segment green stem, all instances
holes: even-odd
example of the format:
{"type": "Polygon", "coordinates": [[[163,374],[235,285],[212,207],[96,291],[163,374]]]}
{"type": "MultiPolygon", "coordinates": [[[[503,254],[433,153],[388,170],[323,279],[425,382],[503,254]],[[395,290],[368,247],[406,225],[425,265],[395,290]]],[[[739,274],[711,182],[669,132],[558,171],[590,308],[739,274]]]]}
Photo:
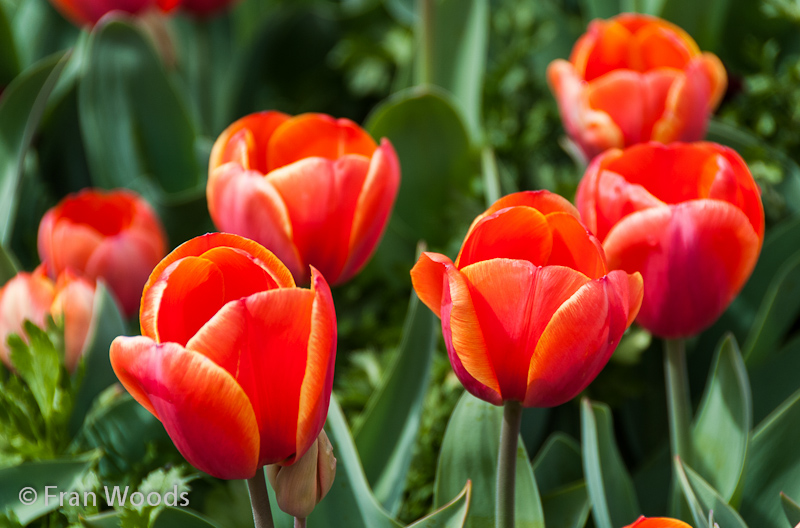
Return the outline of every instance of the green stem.
{"type": "Polygon", "coordinates": [[[418,0],[419,26],[419,42],[420,46],[419,65],[419,84],[431,84],[433,79],[433,15],[433,0],[418,0]]]}
{"type": "Polygon", "coordinates": [[[265,476],[263,468],[259,468],[255,476],[247,480],[255,524],[255,528],[274,528],[265,476]]]}
{"type": "Polygon", "coordinates": [[[295,518],[294,521],[294,528],[306,528],[307,525],[306,518],[295,518]]]}
{"type": "Polygon", "coordinates": [[[503,421],[500,437],[498,460],[496,507],[496,528],[514,528],[516,464],[518,440],[520,429],[522,413],[522,406],[520,402],[514,401],[505,401],[503,421]]]}
{"type": "Polygon", "coordinates": [[[483,147],[481,154],[485,192],[486,207],[490,206],[500,198],[501,192],[497,163],[494,151],[489,145],[483,147]]]}
{"type": "Polygon", "coordinates": [[[673,457],[677,455],[691,464],[691,445],[690,434],[691,408],[687,366],[686,362],[685,343],[681,338],[674,340],[665,340],[665,374],[669,420],[671,453],[673,457]]]}

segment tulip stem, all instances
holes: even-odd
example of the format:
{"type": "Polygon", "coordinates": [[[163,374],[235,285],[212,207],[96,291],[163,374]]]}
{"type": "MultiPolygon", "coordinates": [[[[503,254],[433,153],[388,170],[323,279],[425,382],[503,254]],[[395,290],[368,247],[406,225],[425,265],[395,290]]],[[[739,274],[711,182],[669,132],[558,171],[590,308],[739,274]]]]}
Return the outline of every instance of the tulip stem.
{"type": "Polygon", "coordinates": [[[274,528],[274,524],[271,512],[269,498],[265,476],[263,468],[259,468],[255,476],[247,480],[255,524],[255,528],[274,528]]]}
{"type": "Polygon", "coordinates": [[[418,26],[418,40],[420,48],[419,63],[419,84],[431,84],[433,77],[433,27],[434,23],[433,18],[433,0],[417,0],[419,17],[418,26]]]}
{"type": "Polygon", "coordinates": [[[506,401],[504,405],[503,423],[501,428],[498,458],[498,463],[496,505],[496,528],[515,528],[515,489],[517,452],[522,413],[522,404],[517,401],[506,401]]]}
{"type": "Polygon", "coordinates": [[[294,520],[294,528],[306,528],[307,525],[306,518],[297,518],[297,516],[294,520]]]}
{"type": "Polygon", "coordinates": [[[690,424],[691,420],[691,408],[687,366],[686,361],[685,342],[681,339],[665,340],[665,372],[669,420],[671,452],[673,457],[677,455],[687,461],[691,460],[690,424]]]}

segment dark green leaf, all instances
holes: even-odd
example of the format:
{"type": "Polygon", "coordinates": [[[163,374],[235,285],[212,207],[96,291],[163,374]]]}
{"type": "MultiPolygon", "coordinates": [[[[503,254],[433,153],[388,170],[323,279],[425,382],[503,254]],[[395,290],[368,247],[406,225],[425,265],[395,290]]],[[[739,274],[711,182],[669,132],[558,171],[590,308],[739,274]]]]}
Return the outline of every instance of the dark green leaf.
{"type": "Polygon", "coordinates": [[[119,525],[119,513],[115,512],[108,512],[82,519],[81,521],[86,528],[117,528],[119,525]]]}
{"type": "Polygon", "coordinates": [[[76,433],[80,427],[95,398],[106,388],[117,381],[109,359],[109,349],[113,339],[126,333],[125,324],[116,302],[102,281],[98,281],[93,306],[92,318],[84,347],[81,363],[82,375],[82,382],[77,394],[72,415],[70,421],[70,429],[72,434],[76,433]]]}
{"type": "Polygon", "coordinates": [[[416,6],[419,0],[384,0],[384,3],[388,11],[396,18],[398,22],[407,26],[411,26],[416,22],[417,18],[416,6]]]}
{"type": "Polygon", "coordinates": [[[725,501],[730,501],[741,488],[750,430],[752,426],[752,405],[749,382],[746,369],[734,337],[729,334],[723,338],[717,349],[707,384],[691,432],[694,451],[693,462],[702,476],[718,491],[725,501]]]}
{"type": "Polygon", "coordinates": [[[10,251],[1,245],[0,246],[0,286],[4,285],[9,280],[14,277],[19,270],[19,267],[10,251]]]}
{"type": "Polygon", "coordinates": [[[615,528],[630,524],[638,518],[640,511],[632,480],[623,462],[615,441],[611,412],[607,405],[598,403],[593,404],[586,397],[581,403],[581,425],[584,472],[589,495],[593,508],[593,517],[598,528],[615,528]]]}
{"type": "Polygon", "coordinates": [[[620,0],[581,0],[581,4],[584,17],[587,21],[597,18],[609,18],[620,13],[621,9],[620,0]]]}
{"type": "Polygon", "coordinates": [[[708,525],[709,512],[713,511],[714,518],[725,528],[747,528],[745,522],[733,508],[720,496],[718,492],[699,475],[676,457],[675,462],[676,472],[679,478],[681,488],[690,506],[695,522],[699,527],[708,525]]]}
{"type": "Polygon", "coordinates": [[[676,24],[688,32],[695,39],[702,50],[719,51],[721,43],[721,36],[731,0],[706,0],[702,2],[691,0],[671,0],[664,3],[660,16],[676,24]]]}
{"type": "MultiPolygon", "coordinates": [[[[11,511],[17,516],[23,525],[59,507],[58,492],[69,492],[76,486],[84,472],[91,466],[94,459],[94,455],[67,459],[31,462],[0,470],[0,512],[11,511]],[[31,488],[35,491],[36,499],[32,504],[23,504],[20,500],[20,492],[25,488],[31,488]],[[56,487],[46,490],[50,486],[56,487]]],[[[33,498],[34,494],[32,493],[27,496],[33,498]]]]}
{"type": "Polygon", "coordinates": [[[574,439],[563,433],[557,432],[550,437],[534,460],[533,467],[535,477],[541,496],[546,525],[565,528],[582,528],[588,520],[591,508],[583,475],[581,447],[574,439]]]}
{"type": "Polygon", "coordinates": [[[59,54],[46,58],[27,69],[16,78],[6,89],[0,99],[0,244],[7,244],[10,240],[18,199],[19,184],[23,169],[23,163],[34,133],[42,116],[48,98],[60,74],[69,58],[69,54],[59,54]]]}
{"type": "Polygon", "coordinates": [[[438,318],[418,300],[416,293],[412,292],[401,343],[393,363],[387,370],[381,385],[368,402],[361,427],[354,432],[356,447],[361,457],[365,473],[375,493],[376,497],[390,513],[395,514],[400,506],[405,483],[417,438],[425,395],[428,389],[432,361],[436,343],[438,318]]]}
{"type": "Polygon", "coordinates": [[[797,372],[800,372],[800,336],[796,336],[783,346],[778,353],[773,354],[763,363],[749,369],[749,374],[753,398],[753,419],[757,422],[763,419],[790,396],[798,388],[797,372]]]}
{"type": "MultiPolygon", "coordinates": [[[[434,504],[440,506],[458,494],[467,480],[472,480],[473,492],[466,528],[487,528],[495,526],[495,505],[497,470],[497,459],[500,431],[503,418],[503,409],[478,399],[465,392],[450,418],[442,445],[436,477],[434,504]]],[[[544,520],[541,502],[531,466],[523,445],[520,440],[517,455],[516,509],[516,528],[543,528],[544,520]]]]}
{"type": "Polygon", "coordinates": [[[471,482],[468,482],[460,494],[448,503],[429,515],[411,524],[406,528],[463,528],[467,521],[471,496],[471,482]]]}
{"type": "Polygon", "coordinates": [[[158,516],[153,524],[152,528],[222,528],[218,524],[196,512],[186,509],[170,507],[166,507],[158,516]]]}
{"type": "Polygon", "coordinates": [[[12,21],[12,29],[16,36],[17,52],[22,68],[26,68],[38,61],[54,53],[63,51],[73,46],[81,30],[68,21],[46,0],[19,0],[12,21]],[[37,38],[23,38],[33,36],[37,38]]]}
{"type": "Polygon", "coordinates": [[[781,492],[781,501],[785,515],[791,526],[796,527],[794,526],[800,525],[800,505],[785,494],[786,493],[781,492]]]}
{"type": "Polygon", "coordinates": [[[0,91],[11,82],[11,80],[19,74],[20,66],[15,47],[13,35],[10,23],[5,9],[0,5],[0,91]]]}
{"type": "Polygon", "coordinates": [[[745,482],[740,513],[750,526],[761,528],[786,528],[782,519],[780,491],[790,496],[800,496],[800,451],[797,440],[800,436],[800,391],[798,391],[762,422],[752,434],[745,473],[745,482]]]}

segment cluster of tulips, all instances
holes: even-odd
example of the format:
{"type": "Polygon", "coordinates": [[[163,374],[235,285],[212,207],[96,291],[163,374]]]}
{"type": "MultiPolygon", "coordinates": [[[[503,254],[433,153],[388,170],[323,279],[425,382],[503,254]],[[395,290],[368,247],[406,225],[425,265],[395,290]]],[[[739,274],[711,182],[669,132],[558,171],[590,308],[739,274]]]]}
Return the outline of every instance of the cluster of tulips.
{"type": "MultiPolygon", "coordinates": [[[[263,466],[282,509],[302,522],[332,486],[336,462],[323,428],[331,396],[337,340],[335,303],[329,287],[352,279],[370,259],[388,222],[401,180],[401,166],[389,140],[377,142],[353,122],[320,114],[287,115],[268,110],[236,120],[218,138],[210,155],[206,196],[211,217],[220,231],[181,243],[168,255],[165,232],[152,208],[134,192],[87,190],[67,197],[43,217],[37,238],[42,265],[32,273],[20,273],[0,290],[0,358],[14,370],[5,342],[27,319],[42,327],[49,315],[64,326],[67,367],[77,366],[91,317],[96,280],[104,280],[127,315],[139,314],[141,336],[116,338],[109,353],[118,380],[137,401],[161,421],[181,454],[196,468],[221,479],[248,479],[258,527],[271,526],[263,466]]],[[[633,321],[668,342],[668,387],[687,389],[680,341],[709,327],[731,303],[755,268],[765,233],[760,191],[741,156],[727,147],[699,140],[726,87],[725,69],[714,55],[703,53],[682,29],[654,17],[626,14],[592,23],[567,60],[553,61],[547,74],[569,136],[588,163],[574,203],[547,191],[520,192],[502,197],[472,222],[455,259],[425,251],[409,274],[418,298],[441,319],[442,334],[454,373],[470,394],[506,410],[498,462],[497,528],[513,528],[516,448],[522,407],[554,407],[575,398],[599,375],[633,321]]],[[[106,12],[94,3],[52,0],[72,20],[93,24],[106,12]]],[[[686,394],[670,393],[672,453],[681,456],[681,438],[688,426],[676,408],[686,404],[686,394]]],[[[180,7],[205,13],[221,2],[130,2],[127,11],[180,7]]],[[[677,528],[689,525],[673,519],[640,518],[628,528],[677,528]]]]}

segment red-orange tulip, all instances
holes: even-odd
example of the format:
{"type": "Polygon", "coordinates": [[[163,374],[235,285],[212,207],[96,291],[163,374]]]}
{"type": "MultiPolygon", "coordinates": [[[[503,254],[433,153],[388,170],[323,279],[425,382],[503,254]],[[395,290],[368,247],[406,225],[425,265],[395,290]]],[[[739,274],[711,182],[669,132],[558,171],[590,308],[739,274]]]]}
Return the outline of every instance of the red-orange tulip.
{"type": "Polygon", "coordinates": [[[32,273],[20,272],[0,289],[0,358],[7,366],[12,367],[6,342],[9,334],[15,333],[24,339],[23,322],[29,320],[40,327],[44,328],[48,314],[65,329],[65,366],[70,372],[74,371],[82,354],[92,317],[95,288],[94,284],[69,272],[63,273],[55,284],[47,276],[41,266],[32,273]]]}
{"type": "Polygon", "coordinates": [[[181,0],[50,0],[51,4],[76,26],[95,25],[104,15],[113,11],[119,11],[131,14],[139,14],[151,9],[159,9],[166,12],[172,10],[181,0]]]}
{"type": "Polygon", "coordinates": [[[610,268],[641,272],[645,285],[644,299],[637,322],[658,336],[672,338],[694,335],[714,322],[738,293],[753,270],[762,245],[764,233],[764,215],[758,188],[742,158],[731,149],[713,143],[671,144],[648,143],[623,150],[613,149],[596,158],[589,167],[578,189],[576,203],[587,226],[603,243],[610,268]]]}
{"type": "Polygon", "coordinates": [[[365,265],[375,248],[387,223],[398,190],[400,175],[398,160],[391,144],[385,138],[378,147],[369,135],[351,121],[320,114],[304,114],[292,118],[279,112],[269,111],[249,115],[233,123],[217,140],[211,154],[207,195],[211,217],[219,229],[251,238],[265,246],[285,263],[299,283],[307,283],[309,265],[316,267],[333,284],[344,283],[365,265]]]}
{"type": "Polygon", "coordinates": [[[679,520],[668,518],[646,518],[643,516],[632,524],[623,528],[691,528],[691,526],[679,520]]]}
{"type": "Polygon", "coordinates": [[[511,194],[501,199],[473,222],[455,262],[437,253],[424,252],[411,272],[413,285],[421,300],[441,318],[444,337],[454,371],[466,389],[476,396],[496,405],[509,400],[521,401],[524,406],[546,407],[562,404],[575,396],[589,384],[606,364],[625,330],[636,316],[642,299],[642,281],[639,273],[607,272],[605,259],[599,243],[583,226],[574,207],[561,197],[544,191],[511,194]]]}
{"type": "Polygon", "coordinates": [[[126,190],[104,191],[88,189],[67,197],[45,214],[39,226],[38,237],[39,256],[53,278],[68,269],[91,280],[102,278],[113,292],[128,316],[137,312],[142,288],[150,272],[166,253],[166,237],[158,217],[148,204],[136,194],[126,190]]]}
{"type": "Polygon", "coordinates": [[[572,50],[569,62],[559,59],[550,64],[547,72],[549,84],[556,97],[566,131],[589,159],[609,148],[626,146],[651,140],[667,143],[675,141],[695,141],[704,138],[709,117],[720,101],[727,84],[725,69],[715,55],[701,52],[691,37],[677,26],[658,18],[637,14],[622,14],[608,20],[594,20],[572,50]]]}
{"type": "Polygon", "coordinates": [[[326,419],[332,386],[336,346],[336,319],[330,290],[324,278],[315,269],[311,269],[311,289],[298,289],[288,269],[271,253],[251,240],[228,234],[209,234],[183,243],[158,264],[144,288],[140,318],[142,337],[118,337],[111,345],[111,363],[119,379],[135,399],[159,419],[181,453],[192,465],[218,478],[235,479],[251,478],[264,464],[291,464],[305,453],[316,440],[326,419]]]}

